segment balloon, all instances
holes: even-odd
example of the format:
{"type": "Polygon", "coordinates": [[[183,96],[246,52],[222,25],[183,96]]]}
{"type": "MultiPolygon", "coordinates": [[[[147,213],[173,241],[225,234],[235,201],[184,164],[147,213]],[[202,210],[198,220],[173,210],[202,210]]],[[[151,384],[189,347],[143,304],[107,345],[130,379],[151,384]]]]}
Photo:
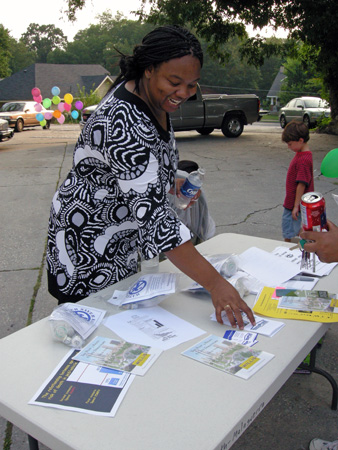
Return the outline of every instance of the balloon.
{"type": "Polygon", "coordinates": [[[54,115],[50,112],[46,112],[44,116],[46,120],[51,120],[53,116],[54,115]]]}
{"type": "Polygon", "coordinates": [[[42,113],[38,113],[37,115],[36,113],[36,120],[40,122],[44,120],[44,115],[42,113]]]}
{"type": "Polygon", "coordinates": [[[52,100],[53,104],[57,105],[59,104],[61,100],[60,97],[56,95],[57,96],[54,96],[52,100]]]}
{"type": "Polygon", "coordinates": [[[73,100],[73,96],[69,93],[68,93],[64,95],[64,100],[67,104],[71,104],[73,100]]]}
{"type": "Polygon", "coordinates": [[[36,103],[34,106],[34,108],[37,112],[41,112],[42,111],[42,107],[40,103],[36,103]]]}
{"type": "Polygon", "coordinates": [[[83,108],[83,104],[82,101],[76,101],[75,105],[76,109],[81,110],[83,108]]]}
{"type": "Polygon", "coordinates": [[[34,96],[33,99],[35,101],[38,103],[41,103],[42,101],[42,96],[40,95],[36,96],[34,96]]]}
{"type": "Polygon", "coordinates": [[[57,110],[56,109],[53,113],[53,116],[58,119],[59,118],[60,118],[62,114],[61,115],[61,111],[57,110]]]}
{"type": "Polygon", "coordinates": [[[77,119],[79,115],[78,111],[73,110],[71,113],[71,115],[73,119],[77,119]]]}
{"type": "Polygon", "coordinates": [[[49,98],[45,98],[42,103],[45,108],[48,109],[51,105],[52,102],[51,101],[49,98]]]}
{"type": "Polygon", "coordinates": [[[322,161],[321,166],[321,173],[325,176],[331,178],[338,178],[338,148],[336,148],[327,153],[327,154],[322,161]]]}
{"type": "Polygon", "coordinates": [[[58,110],[62,112],[64,111],[65,107],[64,108],[65,104],[62,102],[58,104],[58,110]]]}
{"type": "Polygon", "coordinates": [[[44,118],[41,122],[40,120],[40,124],[42,127],[46,126],[46,121],[44,118]]]}
{"type": "Polygon", "coordinates": [[[36,87],[34,87],[31,91],[33,97],[35,96],[39,96],[41,93],[40,89],[36,87]]]}
{"type": "Polygon", "coordinates": [[[61,124],[63,124],[65,120],[65,117],[62,113],[61,116],[56,120],[61,124]]]}
{"type": "Polygon", "coordinates": [[[59,87],[55,86],[51,89],[51,92],[53,96],[58,96],[60,94],[60,90],[59,87]]]}
{"type": "Polygon", "coordinates": [[[71,104],[65,103],[64,104],[64,109],[69,112],[71,109],[71,104]]]}

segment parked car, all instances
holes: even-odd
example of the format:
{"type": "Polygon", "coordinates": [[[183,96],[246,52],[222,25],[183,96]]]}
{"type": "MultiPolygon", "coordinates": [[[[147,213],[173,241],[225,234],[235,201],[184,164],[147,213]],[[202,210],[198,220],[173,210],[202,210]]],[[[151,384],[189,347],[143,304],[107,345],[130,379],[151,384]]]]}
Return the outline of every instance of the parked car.
{"type": "Polygon", "coordinates": [[[0,142],[11,139],[12,138],[14,134],[14,130],[10,128],[9,129],[8,121],[3,119],[0,119],[0,142]]]}
{"type": "MultiPolygon", "coordinates": [[[[1,107],[0,112],[0,118],[8,121],[9,127],[14,128],[15,131],[20,132],[26,127],[40,126],[39,122],[36,118],[37,111],[35,110],[34,106],[37,102],[31,101],[24,102],[19,101],[17,102],[10,102],[6,103],[1,107]]],[[[53,113],[53,111],[47,110],[41,105],[42,110],[38,112],[40,112],[43,114],[47,112],[53,113]]],[[[44,129],[49,129],[51,120],[47,120],[44,129]]]]}
{"type": "Polygon", "coordinates": [[[331,112],[330,108],[327,102],[319,97],[301,97],[299,98],[295,98],[288,102],[285,106],[281,108],[279,114],[280,124],[282,128],[285,128],[286,124],[292,120],[298,120],[302,121],[310,128],[313,126],[315,126],[318,120],[323,117],[329,117],[331,112]]]}

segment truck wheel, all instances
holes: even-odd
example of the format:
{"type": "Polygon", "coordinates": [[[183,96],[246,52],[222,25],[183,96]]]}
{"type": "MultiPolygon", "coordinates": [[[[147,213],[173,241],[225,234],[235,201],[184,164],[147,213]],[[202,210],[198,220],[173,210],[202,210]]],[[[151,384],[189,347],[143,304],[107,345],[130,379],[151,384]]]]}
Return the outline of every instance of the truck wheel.
{"type": "Polygon", "coordinates": [[[22,119],[18,119],[15,126],[15,131],[17,132],[21,132],[23,130],[24,124],[23,120],[22,119]]]}
{"type": "Polygon", "coordinates": [[[303,121],[306,126],[310,129],[310,119],[308,115],[306,113],[303,117],[303,121]]]}
{"type": "Polygon", "coordinates": [[[233,116],[229,115],[224,118],[222,126],[222,132],[226,137],[233,138],[239,137],[242,133],[244,128],[244,125],[242,120],[240,116],[235,115],[233,116]]]}
{"type": "Polygon", "coordinates": [[[50,129],[50,126],[51,122],[52,121],[48,120],[47,119],[46,124],[43,128],[44,129],[50,129]]]}
{"type": "Polygon", "coordinates": [[[197,132],[202,135],[207,135],[211,134],[214,130],[214,128],[202,128],[200,129],[196,129],[197,132]]]}

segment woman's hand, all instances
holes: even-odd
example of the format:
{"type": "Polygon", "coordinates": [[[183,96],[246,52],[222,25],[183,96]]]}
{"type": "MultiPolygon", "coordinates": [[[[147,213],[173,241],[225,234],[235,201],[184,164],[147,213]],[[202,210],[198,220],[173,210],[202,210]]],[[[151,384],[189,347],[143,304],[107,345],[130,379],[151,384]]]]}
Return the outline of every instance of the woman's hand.
{"type": "Polygon", "coordinates": [[[232,285],[222,278],[219,282],[215,284],[213,288],[208,292],[210,292],[215,309],[216,314],[216,318],[219,323],[223,323],[222,318],[222,311],[225,311],[232,327],[236,328],[237,324],[240,330],[244,328],[242,312],[246,314],[252,324],[255,325],[255,320],[252,311],[242,298],[240,296],[238,292],[232,285]]]}
{"type": "Polygon", "coordinates": [[[216,318],[219,323],[223,323],[221,315],[224,310],[233,328],[237,326],[241,329],[245,328],[241,312],[243,311],[247,316],[252,324],[255,325],[255,320],[252,312],[248,305],[243,301],[234,287],[219,274],[216,270],[196,249],[190,240],[166,253],[166,255],[171,262],[183,272],[210,292],[215,310],[216,314],[216,318]]]}

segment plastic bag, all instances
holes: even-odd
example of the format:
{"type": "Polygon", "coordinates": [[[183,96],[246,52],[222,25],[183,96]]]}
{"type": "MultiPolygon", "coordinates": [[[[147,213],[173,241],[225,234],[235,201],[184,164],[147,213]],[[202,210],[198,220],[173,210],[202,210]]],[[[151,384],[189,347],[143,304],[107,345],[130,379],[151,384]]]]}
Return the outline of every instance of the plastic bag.
{"type": "Polygon", "coordinates": [[[91,335],[101,322],[106,312],[103,310],[73,303],[64,303],[55,308],[49,318],[49,322],[52,335],[54,339],[63,343],[73,348],[80,349],[83,347],[88,336],[91,335]]]}

